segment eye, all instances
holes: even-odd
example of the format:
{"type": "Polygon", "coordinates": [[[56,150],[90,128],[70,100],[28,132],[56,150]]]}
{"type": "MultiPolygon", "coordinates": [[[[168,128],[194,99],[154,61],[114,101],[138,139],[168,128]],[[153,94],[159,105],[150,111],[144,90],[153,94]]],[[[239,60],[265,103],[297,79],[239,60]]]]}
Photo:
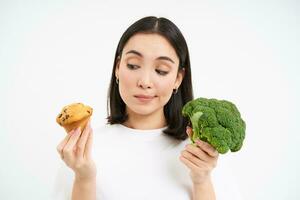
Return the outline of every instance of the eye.
{"type": "MultiPolygon", "coordinates": [[[[138,65],[130,64],[128,62],[127,67],[131,70],[133,70],[139,68],[139,66],[138,65]]],[[[164,71],[156,69],[155,71],[160,75],[164,76],[168,74],[168,72],[166,71],[164,71]]]]}
{"type": "Polygon", "coordinates": [[[156,72],[161,75],[163,75],[163,76],[168,74],[168,72],[160,70],[157,69],[156,72]]]}
{"type": "Polygon", "coordinates": [[[129,69],[135,69],[135,66],[137,68],[139,66],[131,64],[128,63],[127,66],[129,69]]]}

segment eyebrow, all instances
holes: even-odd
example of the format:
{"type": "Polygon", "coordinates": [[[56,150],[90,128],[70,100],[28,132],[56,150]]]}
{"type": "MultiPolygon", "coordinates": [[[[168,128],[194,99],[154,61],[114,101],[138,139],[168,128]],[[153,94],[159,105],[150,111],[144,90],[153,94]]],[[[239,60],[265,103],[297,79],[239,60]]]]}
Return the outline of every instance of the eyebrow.
{"type": "MultiPolygon", "coordinates": [[[[175,63],[172,59],[166,56],[161,56],[155,59],[158,60],[164,60],[169,61],[173,63],[175,63]]],[[[131,53],[137,55],[138,55],[138,56],[143,58],[143,55],[139,52],[135,50],[131,50],[126,53],[127,54],[131,53]]]]}

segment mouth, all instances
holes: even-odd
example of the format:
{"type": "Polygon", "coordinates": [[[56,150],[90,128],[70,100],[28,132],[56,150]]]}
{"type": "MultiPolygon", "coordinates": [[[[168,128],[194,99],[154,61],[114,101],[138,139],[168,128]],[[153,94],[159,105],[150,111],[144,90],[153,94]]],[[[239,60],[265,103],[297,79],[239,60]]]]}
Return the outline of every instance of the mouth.
{"type": "Polygon", "coordinates": [[[154,96],[142,95],[135,95],[133,96],[141,102],[149,102],[153,100],[153,99],[157,97],[158,96],[154,96]]]}
{"type": "Polygon", "coordinates": [[[134,95],[134,97],[141,98],[150,99],[156,97],[154,94],[153,96],[147,95],[134,95]]]}

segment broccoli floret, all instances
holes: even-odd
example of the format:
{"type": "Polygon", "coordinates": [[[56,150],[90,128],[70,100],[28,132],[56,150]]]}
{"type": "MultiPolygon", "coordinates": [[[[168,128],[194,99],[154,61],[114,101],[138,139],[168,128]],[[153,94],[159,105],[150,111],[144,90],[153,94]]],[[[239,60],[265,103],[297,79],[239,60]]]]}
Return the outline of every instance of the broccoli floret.
{"type": "Polygon", "coordinates": [[[195,140],[198,139],[205,141],[212,145],[219,153],[224,154],[230,150],[233,152],[239,151],[242,147],[245,136],[246,125],[244,121],[241,117],[240,113],[237,108],[232,102],[225,100],[212,99],[202,98],[202,97],[190,101],[185,104],[182,110],[182,115],[188,118],[192,124],[193,134],[191,138],[192,143],[195,145],[195,140]]]}

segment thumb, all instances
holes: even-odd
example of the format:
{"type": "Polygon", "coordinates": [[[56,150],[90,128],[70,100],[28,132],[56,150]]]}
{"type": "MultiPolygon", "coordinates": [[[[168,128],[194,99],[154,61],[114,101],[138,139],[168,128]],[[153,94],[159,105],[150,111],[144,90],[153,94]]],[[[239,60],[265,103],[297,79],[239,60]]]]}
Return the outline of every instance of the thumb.
{"type": "Polygon", "coordinates": [[[188,126],[186,128],[186,132],[191,139],[192,136],[192,128],[188,126]]]}

